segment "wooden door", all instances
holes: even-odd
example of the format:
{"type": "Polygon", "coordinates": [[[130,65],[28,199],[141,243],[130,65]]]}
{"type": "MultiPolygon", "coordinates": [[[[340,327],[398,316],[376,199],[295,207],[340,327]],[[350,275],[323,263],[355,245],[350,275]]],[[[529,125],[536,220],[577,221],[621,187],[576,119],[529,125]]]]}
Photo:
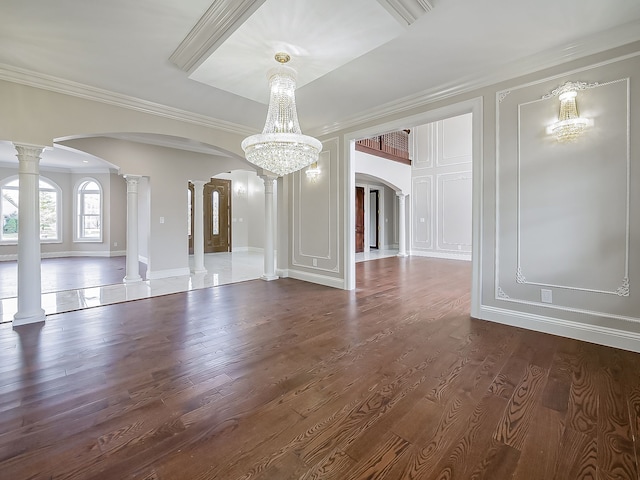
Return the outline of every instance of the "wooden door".
{"type": "Polygon", "coordinates": [[[223,252],[231,251],[231,180],[212,179],[209,183],[205,184],[204,189],[204,253],[223,252]]]}
{"type": "Polygon", "coordinates": [[[355,235],[356,253],[363,252],[365,239],[364,228],[364,187],[356,187],[356,206],[355,231],[355,235]]]}

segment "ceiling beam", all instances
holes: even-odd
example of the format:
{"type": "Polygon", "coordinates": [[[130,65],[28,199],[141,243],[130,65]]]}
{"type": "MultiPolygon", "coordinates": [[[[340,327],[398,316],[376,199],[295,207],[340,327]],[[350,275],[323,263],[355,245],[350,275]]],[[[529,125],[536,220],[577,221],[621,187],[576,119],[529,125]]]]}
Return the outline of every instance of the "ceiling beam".
{"type": "Polygon", "coordinates": [[[405,26],[409,26],[415,22],[419,18],[433,8],[431,4],[428,0],[377,0],[399,23],[405,26]]]}
{"type": "Polygon", "coordinates": [[[207,58],[238,28],[267,0],[217,0],[212,4],[169,58],[170,61],[184,71],[191,73],[207,58]]]}

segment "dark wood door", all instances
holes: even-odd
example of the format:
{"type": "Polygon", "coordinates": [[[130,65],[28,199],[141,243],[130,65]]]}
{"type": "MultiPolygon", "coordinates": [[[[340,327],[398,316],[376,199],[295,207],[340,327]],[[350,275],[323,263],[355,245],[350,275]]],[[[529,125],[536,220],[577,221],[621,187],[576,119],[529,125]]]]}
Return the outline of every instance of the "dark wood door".
{"type": "Polygon", "coordinates": [[[231,251],[231,180],[212,179],[209,183],[205,184],[204,189],[204,253],[223,252],[231,251]]]}
{"type": "Polygon", "coordinates": [[[363,252],[365,239],[364,230],[364,187],[356,187],[356,204],[355,233],[356,253],[363,252]]]}

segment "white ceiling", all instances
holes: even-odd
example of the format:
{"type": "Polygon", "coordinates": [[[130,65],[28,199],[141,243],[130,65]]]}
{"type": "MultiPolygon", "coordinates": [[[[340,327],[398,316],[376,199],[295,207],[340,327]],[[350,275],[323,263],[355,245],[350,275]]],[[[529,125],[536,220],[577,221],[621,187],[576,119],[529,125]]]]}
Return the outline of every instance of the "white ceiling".
{"type": "Polygon", "coordinates": [[[348,126],[390,104],[418,96],[441,95],[473,85],[498,81],[589,53],[640,40],[640,0],[536,0],[431,0],[432,9],[404,27],[389,12],[388,4],[418,4],[422,0],[287,0],[292,12],[282,11],[278,3],[286,0],[217,0],[214,5],[255,5],[248,16],[230,27],[228,36],[206,54],[214,53],[210,61],[203,57],[195,69],[183,70],[169,59],[212,6],[211,0],[109,0],[104,2],[80,0],[4,0],[0,3],[0,78],[15,78],[15,74],[34,73],[52,82],[79,84],[234,124],[251,131],[261,131],[266,115],[266,106],[255,99],[267,90],[266,67],[276,49],[285,44],[300,49],[292,53],[302,84],[296,93],[301,127],[306,134],[318,135],[348,126]],[[205,77],[206,83],[188,78],[193,74],[205,77]],[[367,28],[373,20],[380,22],[378,28],[367,28]],[[224,66],[216,65],[216,51],[224,66]],[[243,91],[230,86],[243,83],[243,91]],[[312,38],[324,41],[319,48],[312,38]],[[307,33],[302,45],[301,32],[307,33]],[[336,11],[345,6],[347,13],[336,11]]]}
{"type": "Polygon", "coordinates": [[[263,4],[209,56],[195,69],[190,78],[249,99],[268,104],[269,92],[266,73],[278,64],[274,61],[274,52],[284,52],[290,54],[292,60],[287,64],[297,70],[297,87],[300,88],[400,35],[405,29],[379,3],[369,0],[268,0],[263,4]]]}

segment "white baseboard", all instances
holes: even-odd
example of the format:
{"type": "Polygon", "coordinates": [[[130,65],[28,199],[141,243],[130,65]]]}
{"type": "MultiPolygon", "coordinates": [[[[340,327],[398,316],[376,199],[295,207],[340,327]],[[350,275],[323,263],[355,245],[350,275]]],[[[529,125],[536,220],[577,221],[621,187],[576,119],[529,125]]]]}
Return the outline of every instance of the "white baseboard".
{"type": "Polygon", "coordinates": [[[471,253],[466,253],[460,254],[439,252],[421,251],[412,250],[410,253],[411,256],[417,256],[439,258],[457,260],[472,261],[471,253]]]}
{"type": "Polygon", "coordinates": [[[480,306],[480,319],[566,337],[640,353],[640,334],[611,328],[557,319],[539,315],[513,311],[489,306],[480,306]]]}
{"type": "Polygon", "coordinates": [[[289,270],[277,270],[276,274],[281,277],[287,277],[296,279],[340,289],[345,289],[345,283],[344,279],[332,277],[296,270],[287,269],[289,270]]]}
{"type": "Polygon", "coordinates": [[[146,277],[148,280],[152,280],[173,277],[185,276],[189,276],[191,272],[188,267],[183,267],[185,268],[171,269],[151,271],[147,271],[146,277]]]}

